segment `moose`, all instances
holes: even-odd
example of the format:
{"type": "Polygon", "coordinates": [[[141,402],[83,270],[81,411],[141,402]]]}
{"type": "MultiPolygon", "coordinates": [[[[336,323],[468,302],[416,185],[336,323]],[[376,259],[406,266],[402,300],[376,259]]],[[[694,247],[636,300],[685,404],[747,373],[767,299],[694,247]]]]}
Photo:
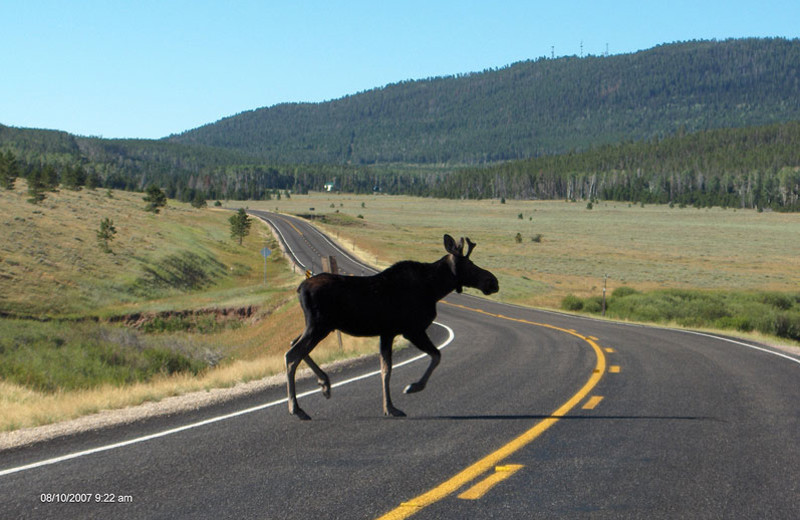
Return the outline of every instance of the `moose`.
{"type": "Polygon", "coordinates": [[[330,332],[337,329],[353,336],[379,336],[384,416],[402,417],[406,414],[392,405],[389,387],[392,367],[392,346],[395,336],[401,335],[431,357],[428,367],[420,379],[404,388],[404,393],[415,393],[424,389],[430,376],[439,363],[441,354],[425,332],[437,315],[436,303],[454,290],[461,293],[464,286],[480,289],[486,296],[499,290],[498,280],[492,273],[475,265],[469,258],[476,244],[466,238],[467,252],[464,254],[465,240],[463,236],[458,243],[449,235],[444,234],[444,247],[448,254],[433,263],[402,261],[373,276],[348,276],[326,273],[321,273],[302,282],[297,290],[305,319],[305,331],[291,342],[291,347],[285,355],[287,377],[289,413],[303,420],[311,419],[298,405],[295,387],[295,374],[301,360],[305,361],[314,373],[325,397],[330,398],[331,392],[330,381],[326,373],[308,355],[330,332]]]}

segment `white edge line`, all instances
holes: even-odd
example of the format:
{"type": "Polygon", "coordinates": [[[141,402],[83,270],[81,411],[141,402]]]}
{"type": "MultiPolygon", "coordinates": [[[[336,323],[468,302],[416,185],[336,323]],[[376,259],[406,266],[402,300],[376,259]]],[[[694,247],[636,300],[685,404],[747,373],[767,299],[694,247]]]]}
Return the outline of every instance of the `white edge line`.
{"type": "MultiPolygon", "coordinates": [[[[21,466],[10,468],[0,471],[0,476],[8,475],[70,460],[151,440],[230,419],[286,403],[289,398],[284,398],[275,401],[197,422],[124,441],[64,455],[21,466]]],[[[371,372],[343,381],[333,384],[331,388],[336,388],[380,374],[380,370],[371,372]]],[[[438,348],[440,350],[448,346],[455,337],[454,331],[447,325],[437,322],[432,322],[447,330],[449,336],[438,348]]],[[[429,356],[426,354],[422,354],[394,365],[393,368],[401,367],[422,359],[429,356]]],[[[302,398],[321,392],[321,388],[298,394],[297,398],[302,398]]]]}
{"type": "Polygon", "coordinates": [[[674,330],[686,333],[715,339],[728,342],[760,351],[784,358],[794,362],[800,364],[800,359],[794,357],[789,355],[747,343],[711,334],[688,330],[676,329],[664,329],[667,330],[674,330]]]}
{"type": "Polygon", "coordinates": [[[309,224],[312,230],[313,230],[320,235],[322,239],[329,243],[334,249],[340,252],[343,256],[347,257],[350,261],[367,269],[374,272],[378,272],[378,270],[373,267],[366,264],[354,256],[344,250],[336,244],[329,239],[326,234],[321,231],[314,226],[309,224]]]}
{"type": "Polygon", "coordinates": [[[781,357],[800,364],[800,359],[791,355],[782,353],[777,351],[721,336],[687,329],[675,328],[647,324],[627,322],[588,316],[577,315],[545,309],[536,308],[510,303],[497,301],[470,294],[463,294],[463,296],[489,302],[513,307],[518,309],[544,313],[569,318],[574,318],[606,324],[618,325],[628,327],[650,329],[681,333],[692,334],[706,337],[739,345],[770,354],[781,357]]]}
{"type": "Polygon", "coordinates": [[[281,239],[293,257],[295,261],[302,269],[306,269],[305,265],[301,262],[299,258],[291,247],[283,234],[277,225],[274,224],[270,219],[270,217],[266,217],[258,215],[254,215],[269,225],[279,234],[281,239]]]}

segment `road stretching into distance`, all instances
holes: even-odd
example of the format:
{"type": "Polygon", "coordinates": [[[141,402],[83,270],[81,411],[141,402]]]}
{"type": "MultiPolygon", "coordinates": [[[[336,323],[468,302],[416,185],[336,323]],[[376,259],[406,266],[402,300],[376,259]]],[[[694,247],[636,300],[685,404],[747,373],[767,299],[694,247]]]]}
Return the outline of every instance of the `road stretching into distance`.
{"type": "MultiPolygon", "coordinates": [[[[413,347],[396,351],[392,381],[394,404],[409,415],[405,418],[382,417],[377,337],[374,355],[331,373],[333,398],[325,401],[310,378],[297,381],[302,406],[314,419],[304,422],[288,415],[284,386],[215,406],[0,452],[0,518],[135,518],[384,519],[580,518],[800,518],[800,358],[754,343],[706,334],[624,324],[508,305],[464,294],[452,294],[438,305],[439,316],[428,332],[443,351],[442,361],[423,393],[404,395],[401,388],[419,377],[428,363],[413,347]]],[[[360,275],[374,272],[304,221],[284,215],[250,211],[272,225],[295,262],[318,273],[321,255],[336,254],[340,272],[360,275]]],[[[472,259],[481,266],[481,237],[470,237],[478,243],[472,259]]]]}

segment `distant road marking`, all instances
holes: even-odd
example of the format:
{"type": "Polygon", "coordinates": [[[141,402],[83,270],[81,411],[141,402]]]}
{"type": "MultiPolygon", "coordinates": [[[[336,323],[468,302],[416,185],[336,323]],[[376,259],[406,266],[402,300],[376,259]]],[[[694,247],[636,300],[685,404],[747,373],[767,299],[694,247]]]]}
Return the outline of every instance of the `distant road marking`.
{"type": "Polygon", "coordinates": [[[615,353],[615,349],[608,347],[604,349],[607,353],[615,353]]]}
{"type": "Polygon", "coordinates": [[[518,464],[509,464],[511,465],[497,466],[495,469],[495,473],[491,474],[486,478],[473,486],[466,491],[458,495],[458,498],[468,500],[476,500],[481,498],[493,487],[511,476],[525,466],[518,464]]]}
{"type": "Polygon", "coordinates": [[[400,520],[410,517],[421,509],[440,501],[454,493],[464,486],[498,465],[505,459],[530,444],[544,432],[556,423],[582,401],[600,381],[606,370],[606,360],[601,347],[593,340],[574,331],[547,324],[509,317],[488,312],[483,310],[447,302],[441,302],[451,306],[501,319],[557,330],[577,337],[587,342],[593,349],[597,359],[596,366],[588,380],[580,390],[551,414],[518,437],[464,469],[449,479],[430,490],[408,501],[402,503],[396,508],[381,516],[378,520],[400,520]]]}
{"type": "Polygon", "coordinates": [[[609,372],[612,373],[619,373],[621,369],[621,367],[617,365],[611,365],[613,366],[609,366],[609,372]]]}
{"type": "MultiPolygon", "coordinates": [[[[0,470],[0,476],[7,475],[58,463],[85,456],[148,441],[244,415],[286,403],[289,398],[283,398],[275,401],[197,422],[124,441],[64,455],[21,466],[0,470]]],[[[379,369],[350,379],[333,384],[332,389],[381,374],[379,369]]],[[[448,336],[442,344],[436,347],[440,350],[448,346],[455,339],[455,334],[451,327],[438,322],[432,322],[442,327],[448,332],[448,336]]],[[[426,353],[393,365],[393,368],[398,368],[428,357],[426,353]]],[[[297,394],[298,399],[317,393],[321,392],[321,388],[297,394]]]]}
{"type": "Polygon", "coordinates": [[[590,410],[595,408],[603,399],[603,396],[593,396],[583,405],[582,409],[590,410]]]}
{"type": "Polygon", "coordinates": [[[288,219],[284,217],[277,217],[279,218],[290,225],[298,234],[298,235],[303,236],[303,233],[288,219]]]}

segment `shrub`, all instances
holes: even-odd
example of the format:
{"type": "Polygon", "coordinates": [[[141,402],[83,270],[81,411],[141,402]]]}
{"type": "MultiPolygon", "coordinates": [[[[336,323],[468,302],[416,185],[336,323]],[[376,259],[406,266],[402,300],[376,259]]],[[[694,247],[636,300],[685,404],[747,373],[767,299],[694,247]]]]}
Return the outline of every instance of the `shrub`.
{"type": "Polygon", "coordinates": [[[598,314],[602,312],[602,296],[593,296],[586,299],[583,303],[583,311],[598,314]]]}
{"type": "Polygon", "coordinates": [[[763,303],[780,310],[788,310],[792,308],[795,302],[795,298],[787,294],[779,293],[766,293],[762,295],[761,300],[763,303]]]}
{"type": "Polygon", "coordinates": [[[579,311],[583,309],[584,304],[582,299],[572,294],[569,294],[563,298],[561,305],[562,309],[570,311],[579,311]]]}
{"type": "Polygon", "coordinates": [[[754,328],[752,321],[747,316],[735,316],[731,317],[724,317],[717,320],[714,324],[715,328],[726,329],[734,329],[743,332],[751,332],[754,328]]]}
{"type": "Polygon", "coordinates": [[[785,312],[781,312],[776,314],[774,321],[774,334],[780,337],[787,338],[800,341],[800,314],[785,312]]]}
{"type": "Polygon", "coordinates": [[[621,298],[635,294],[639,294],[639,291],[631,287],[626,286],[622,286],[615,289],[614,290],[611,295],[614,298],[621,298]]]}

